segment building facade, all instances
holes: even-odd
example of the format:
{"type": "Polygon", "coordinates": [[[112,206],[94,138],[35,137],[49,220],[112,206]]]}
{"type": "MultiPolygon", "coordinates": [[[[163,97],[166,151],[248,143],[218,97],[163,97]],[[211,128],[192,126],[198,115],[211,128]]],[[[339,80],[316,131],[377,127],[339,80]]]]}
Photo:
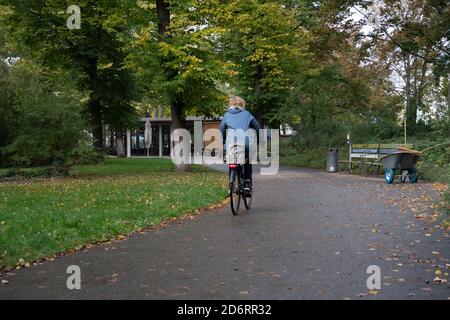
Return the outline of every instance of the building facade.
{"type": "MultiPolygon", "coordinates": [[[[131,129],[127,130],[123,138],[124,150],[126,150],[126,158],[141,157],[170,157],[173,146],[173,142],[171,138],[173,130],[173,123],[171,118],[141,118],[138,129],[131,129]]],[[[193,134],[195,122],[201,122],[203,131],[204,132],[209,129],[219,129],[221,119],[207,119],[203,117],[188,117],[186,120],[186,129],[193,134]]],[[[110,154],[117,155],[117,146],[118,142],[115,134],[111,133],[106,133],[106,147],[110,154]]]]}

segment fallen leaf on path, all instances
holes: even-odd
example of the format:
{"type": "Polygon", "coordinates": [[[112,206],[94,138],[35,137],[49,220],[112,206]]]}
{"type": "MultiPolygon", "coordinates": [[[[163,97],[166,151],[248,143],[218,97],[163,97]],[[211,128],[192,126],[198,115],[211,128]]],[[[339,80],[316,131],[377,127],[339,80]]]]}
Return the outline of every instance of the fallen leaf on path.
{"type": "Polygon", "coordinates": [[[365,297],[369,295],[367,294],[359,293],[357,296],[360,297],[365,297]]]}
{"type": "Polygon", "coordinates": [[[438,277],[437,277],[433,279],[433,282],[438,285],[443,284],[447,284],[447,280],[446,279],[442,279],[438,277]]]}

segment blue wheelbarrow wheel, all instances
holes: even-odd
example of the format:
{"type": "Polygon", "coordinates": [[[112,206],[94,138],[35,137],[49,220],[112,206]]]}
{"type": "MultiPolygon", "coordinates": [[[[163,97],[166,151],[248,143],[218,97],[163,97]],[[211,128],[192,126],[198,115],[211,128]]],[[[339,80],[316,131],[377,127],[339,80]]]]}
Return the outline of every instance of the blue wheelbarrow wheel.
{"type": "Polygon", "coordinates": [[[419,176],[417,172],[418,171],[414,169],[409,171],[409,178],[410,182],[414,184],[418,182],[419,180],[419,176]]]}
{"type": "Polygon", "coordinates": [[[395,178],[395,174],[394,169],[388,168],[385,169],[385,175],[384,173],[386,183],[388,184],[392,184],[393,183],[395,178]]]}

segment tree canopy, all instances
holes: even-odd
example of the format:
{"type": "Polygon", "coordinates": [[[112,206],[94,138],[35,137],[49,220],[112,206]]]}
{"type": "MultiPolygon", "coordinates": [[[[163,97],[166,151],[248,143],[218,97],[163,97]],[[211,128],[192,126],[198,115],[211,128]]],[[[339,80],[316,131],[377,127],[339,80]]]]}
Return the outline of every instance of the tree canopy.
{"type": "Polygon", "coordinates": [[[262,124],[274,127],[287,123],[297,130],[306,141],[317,142],[317,137],[329,137],[337,132],[351,130],[380,139],[397,139],[405,117],[409,135],[419,135],[440,128],[441,132],[448,132],[450,120],[449,6],[446,0],[386,0],[382,1],[280,0],[151,0],[77,0],[81,23],[79,28],[68,28],[67,21],[74,12],[68,9],[71,3],[61,0],[2,0],[0,10],[0,162],[7,163],[42,163],[56,161],[70,162],[70,154],[89,145],[98,152],[104,152],[104,132],[107,124],[119,140],[123,140],[124,130],[138,125],[137,118],[147,110],[156,110],[157,115],[170,114],[175,128],[184,128],[187,115],[218,117],[225,111],[229,94],[244,96],[250,109],[262,124]],[[61,128],[58,123],[67,125],[64,148],[53,138],[61,128]],[[37,149],[32,146],[45,145],[45,157],[36,150],[35,155],[23,151],[37,149]],[[39,123],[49,131],[38,135],[32,126],[39,123]],[[92,138],[92,144],[85,144],[87,131],[92,138]]]}

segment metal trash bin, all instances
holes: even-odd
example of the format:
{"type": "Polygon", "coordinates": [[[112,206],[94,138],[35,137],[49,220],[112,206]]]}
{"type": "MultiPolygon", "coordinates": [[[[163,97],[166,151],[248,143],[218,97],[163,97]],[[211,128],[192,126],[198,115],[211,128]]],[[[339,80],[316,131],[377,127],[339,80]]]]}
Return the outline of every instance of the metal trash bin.
{"type": "Polygon", "coordinates": [[[339,152],[337,148],[329,148],[327,151],[327,172],[330,173],[335,173],[339,172],[339,152]]]}

